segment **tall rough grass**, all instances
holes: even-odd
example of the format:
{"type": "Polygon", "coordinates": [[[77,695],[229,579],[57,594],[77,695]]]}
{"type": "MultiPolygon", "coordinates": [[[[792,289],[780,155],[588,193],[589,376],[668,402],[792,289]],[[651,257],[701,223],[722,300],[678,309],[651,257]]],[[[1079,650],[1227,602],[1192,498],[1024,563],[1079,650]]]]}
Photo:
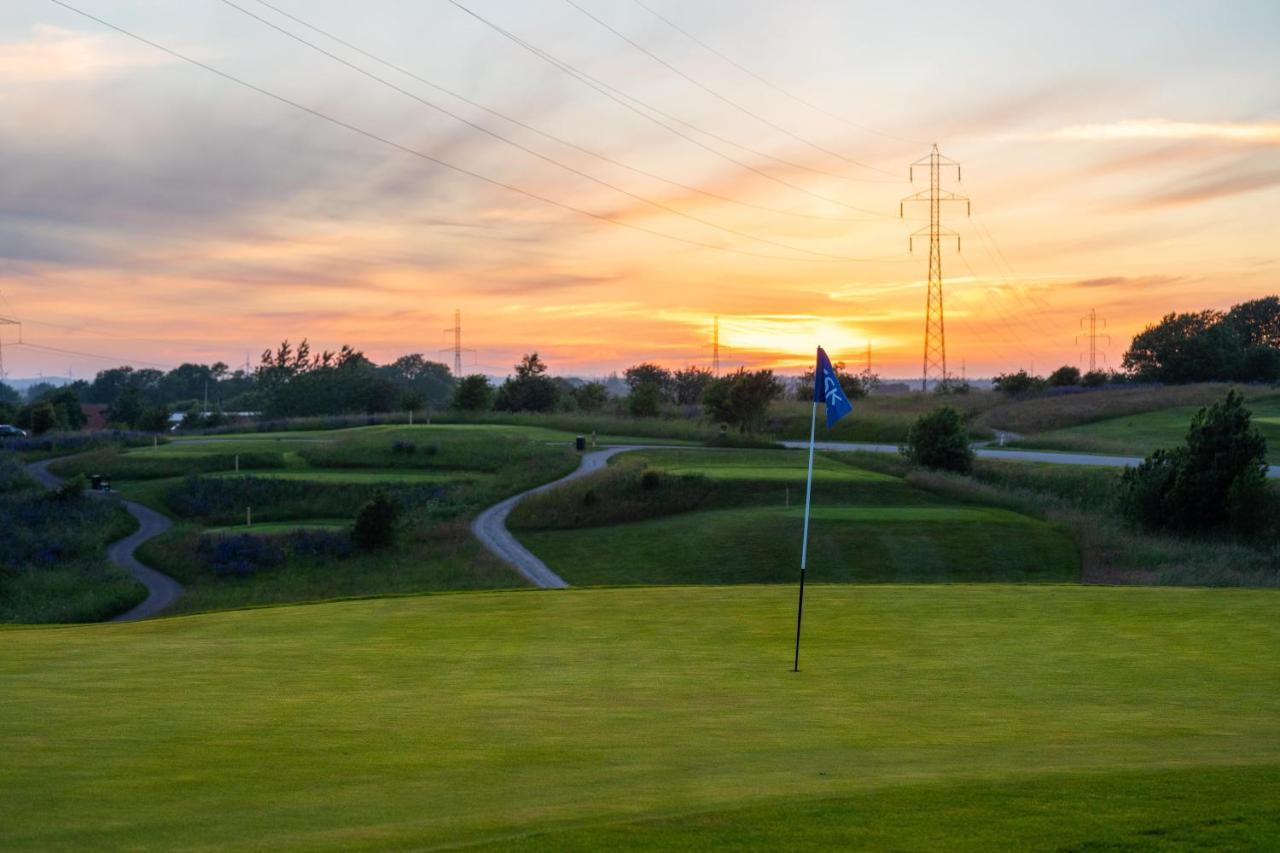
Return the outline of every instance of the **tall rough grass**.
{"type": "Polygon", "coordinates": [[[63,477],[102,475],[113,480],[131,480],[154,479],[185,476],[193,474],[235,470],[237,460],[242,469],[278,469],[286,466],[283,454],[276,452],[222,453],[194,454],[179,456],[154,456],[121,453],[118,447],[110,447],[96,450],[59,460],[50,466],[51,471],[63,477]]]}
{"type": "Polygon", "coordinates": [[[935,472],[914,472],[907,476],[910,483],[955,498],[999,505],[1048,519],[1071,532],[1081,550],[1083,561],[1082,580],[1087,583],[1216,586],[1280,587],[1280,550],[1273,543],[1250,545],[1224,539],[1194,538],[1142,532],[1125,523],[1115,510],[1115,494],[1108,480],[1119,476],[1113,471],[1079,468],[1056,470],[1065,466],[1038,466],[980,461],[971,477],[935,472]]]}
{"type": "Polygon", "coordinates": [[[514,529],[568,529],[631,522],[689,511],[704,505],[710,500],[717,487],[711,478],[697,474],[673,474],[648,468],[639,460],[617,464],[561,486],[526,498],[513,511],[507,522],[514,529]]]}
{"type": "MultiPolygon", "coordinates": [[[[1217,383],[1177,386],[1110,386],[1075,394],[1033,397],[990,408],[975,419],[975,425],[1005,431],[1029,434],[1179,406],[1207,405],[1221,398],[1231,385],[1217,383]]],[[[1269,386],[1256,386],[1245,389],[1248,399],[1274,395],[1274,389],[1269,386]]]]}
{"type": "Polygon", "coordinates": [[[43,493],[28,479],[12,454],[0,454],[0,622],[46,623],[102,620],[135,604],[146,592],[126,572],[106,563],[103,552],[107,543],[131,533],[137,522],[115,502],[66,490],[43,493]]]}

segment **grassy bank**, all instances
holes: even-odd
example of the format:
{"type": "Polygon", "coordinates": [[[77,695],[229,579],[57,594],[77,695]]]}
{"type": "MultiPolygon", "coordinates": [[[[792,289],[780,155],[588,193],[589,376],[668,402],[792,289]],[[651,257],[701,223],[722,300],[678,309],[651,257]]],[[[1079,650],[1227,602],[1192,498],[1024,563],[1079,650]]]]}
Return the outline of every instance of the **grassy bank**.
{"type": "MultiPolygon", "coordinates": [[[[656,483],[648,493],[633,470],[608,471],[532,498],[512,514],[511,526],[524,544],[571,584],[724,583],[791,582],[797,573],[803,523],[802,510],[806,472],[804,454],[785,451],[645,451],[620,464],[633,468],[645,465],[656,483]]],[[[876,582],[1073,581],[1079,579],[1079,556],[1069,537],[1054,524],[980,501],[950,499],[913,486],[893,475],[873,472],[825,455],[815,462],[814,502],[809,551],[809,577],[820,582],[876,582]]]]}
{"type": "Polygon", "coordinates": [[[1274,839],[1280,763],[1280,634],[1273,591],[1000,586],[813,586],[800,674],[790,672],[795,589],[778,587],[694,588],[445,595],[231,612],[134,624],[3,631],[0,791],[8,850],[162,847],[381,849],[484,843],[540,849],[651,847],[1098,849],[1264,847],[1274,839]]]}
{"type": "MultiPolygon", "coordinates": [[[[1200,406],[1192,405],[1106,419],[1082,425],[1047,431],[1028,436],[1010,446],[1057,450],[1135,456],[1144,456],[1159,448],[1168,448],[1181,444],[1185,438],[1189,423],[1200,406]]],[[[1267,441],[1269,463],[1280,464],[1280,395],[1254,398],[1248,404],[1255,425],[1267,441]]]]}
{"type": "Polygon", "coordinates": [[[1273,544],[1262,541],[1248,544],[1224,534],[1189,537],[1139,531],[1121,518],[1115,497],[1121,469],[977,459],[971,476],[911,470],[906,460],[884,454],[852,453],[842,455],[858,466],[906,477],[910,484],[943,497],[1010,508],[1051,522],[1070,533],[1082,556],[1082,579],[1085,583],[1280,587],[1280,558],[1273,544]]]}

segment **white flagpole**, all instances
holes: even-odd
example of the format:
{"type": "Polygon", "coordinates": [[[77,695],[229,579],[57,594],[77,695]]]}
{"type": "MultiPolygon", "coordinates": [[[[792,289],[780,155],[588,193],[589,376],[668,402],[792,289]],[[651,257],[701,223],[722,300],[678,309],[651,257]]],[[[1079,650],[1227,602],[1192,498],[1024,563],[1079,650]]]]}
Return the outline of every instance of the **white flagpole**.
{"type": "Polygon", "coordinates": [[[795,650],[793,672],[798,672],[798,664],[805,579],[807,560],[807,549],[809,530],[810,510],[815,442],[817,400],[812,403],[811,427],[806,488],[801,561],[800,568],[800,578],[795,650]]]}

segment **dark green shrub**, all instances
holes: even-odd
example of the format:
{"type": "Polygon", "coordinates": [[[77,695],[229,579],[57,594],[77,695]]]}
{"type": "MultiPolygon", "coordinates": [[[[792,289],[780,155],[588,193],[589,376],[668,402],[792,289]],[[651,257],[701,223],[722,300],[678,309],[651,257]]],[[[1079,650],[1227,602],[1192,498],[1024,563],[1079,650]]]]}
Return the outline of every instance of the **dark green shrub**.
{"type": "Polygon", "coordinates": [[[1045,380],[1041,377],[1029,374],[1024,369],[1014,373],[997,375],[993,379],[993,386],[1002,393],[1011,396],[1019,396],[1029,394],[1041,390],[1045,384],[1045,380]]]}
{"type": "Polygon", "coordinates": [[[1082,375],[1079,369],[1070,365],[1065,365],[1052,372],[1047,379],[1047,384],[1052,387],[1067,387],[1080,385],[1082,381],[1082,375]]]}
{"type": "Polygon", "coordinates": [[[1107,372],[1102,370],[1092,370],[1082,375],[1080,383],[1083,387],[1092,388],[1101,387],[1107,384],[1109,378],[1107,372]]]}
{"type": "Polygon", "coordinates": [[[388,547],[394,543],[399,512],[397,504],[384,494],[379,494],[359,509],[351,535],[353,543],[360,548],[367,550],[375,550],[388,547]]]}
{"type": "Polygon", "coordinates": [[[661,477],[658,471],[654,470],[645,470],[642,474],[640,480],[640,487],[642,491],[656,491],[661,484],[661,477]]]}
{"type": "Polygon", "coordinates": [[[944,406],[918,418],[909,430],[906,444],[902,449],[903,454],[915,464],[926,468],[966,473],[971,470],[974,455],[960,412],[949,406],[944,406]]]}
{"type": "Polygon", "coordinates": [[[1249,533],[1265,522],[1271,497],[1266,488],[1266,442],[1251,422],[1251,415],[1238,391],[1232,390],[1220,401],[1198,411],[1191,422],[1184,445],[1168,450],[1157,450],[1135,468],[1127,469],[1121,480],[1120,504],[1126,516],[1145,527],[1185,531],[1205,530],[1230,526],[1249,533]]]}
{"type": "Polygon", "coordinates": [[[643,383],[636,387],[627,398],[628,411],[634,417],[654,417],[658,415],[660,408],[660,388],[654,383],[643,383]]]}

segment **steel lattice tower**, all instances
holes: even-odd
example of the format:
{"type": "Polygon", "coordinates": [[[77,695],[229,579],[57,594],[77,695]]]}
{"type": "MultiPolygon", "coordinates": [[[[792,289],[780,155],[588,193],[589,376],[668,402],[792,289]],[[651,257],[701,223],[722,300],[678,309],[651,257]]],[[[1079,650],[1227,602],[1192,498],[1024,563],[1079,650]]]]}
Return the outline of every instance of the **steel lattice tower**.
{"type": "MultiPolygon", "coordinates": [[[[1089,372],[1095,372],[1097,363],[1097,342],[1099,338],[1105,338],[1110,345],[1110,336],[1106,334],[1098,335],[1097,328],[1099,320],[1096,314],[1096,309],[1091,309],[1089,316],[1080,318],[1080,327],[1083,328],[1086,321],[1088,322],[1088,333],[1082,337],[1087,338],[1089,344],[1088,365],[1089,372]]],[[[1106,319],[1101,319],[1102,327],[1106,329],[1106,319]]],[[[1078,345],[1081,336],[1078,335],[1076,339],[1078,345]]]]}
{"type": "MultiPolygon", "coordinates": [[[[462,354],[464,350],[462,346],[462,331],[460,310],[455,310],[453,327],[442,330],[447,334],[453,334],[453,346],[440,351],[453,353],[453,371],[455,379],[462,379],[462,354]]],[[[473,351],[466,348],[465,351],[473,351]]]]}
{"type": "Polygon", "coordinates": [[[922,372],[922,390],[927,390],[930,379],[946,383],[949,377],[946,362],[945,324],[941,259],[941,237],[955,237],[959,251],[960,238],[957,233],[942,226],[940,220],[941,203],[948,201],[965,201],[968,210],[969,200],[965,197],[941,188],[941,172],[944,167],[956,169],[956,178],[960,180],[960,165],[939,153],[938,147],[934,143],[930,155],[909,165],[909,177],[914,182],[914,168],[929,165],[930,187],[904,198],[900,204],[900,218],[904,213],[905,201],[928,201],[930,210],[930,225],[915,232],[909,237],[909,245],[913,252],[915,238],[927,234],[929,238],[929,260],[922,372]]]}
{"type": "Polygon", "coordinates": [[[712,366],[713,376],[718,377],[720,370],[719,322],[718,316],[715,316],[713,323],[713,343],[712,366]]]}

